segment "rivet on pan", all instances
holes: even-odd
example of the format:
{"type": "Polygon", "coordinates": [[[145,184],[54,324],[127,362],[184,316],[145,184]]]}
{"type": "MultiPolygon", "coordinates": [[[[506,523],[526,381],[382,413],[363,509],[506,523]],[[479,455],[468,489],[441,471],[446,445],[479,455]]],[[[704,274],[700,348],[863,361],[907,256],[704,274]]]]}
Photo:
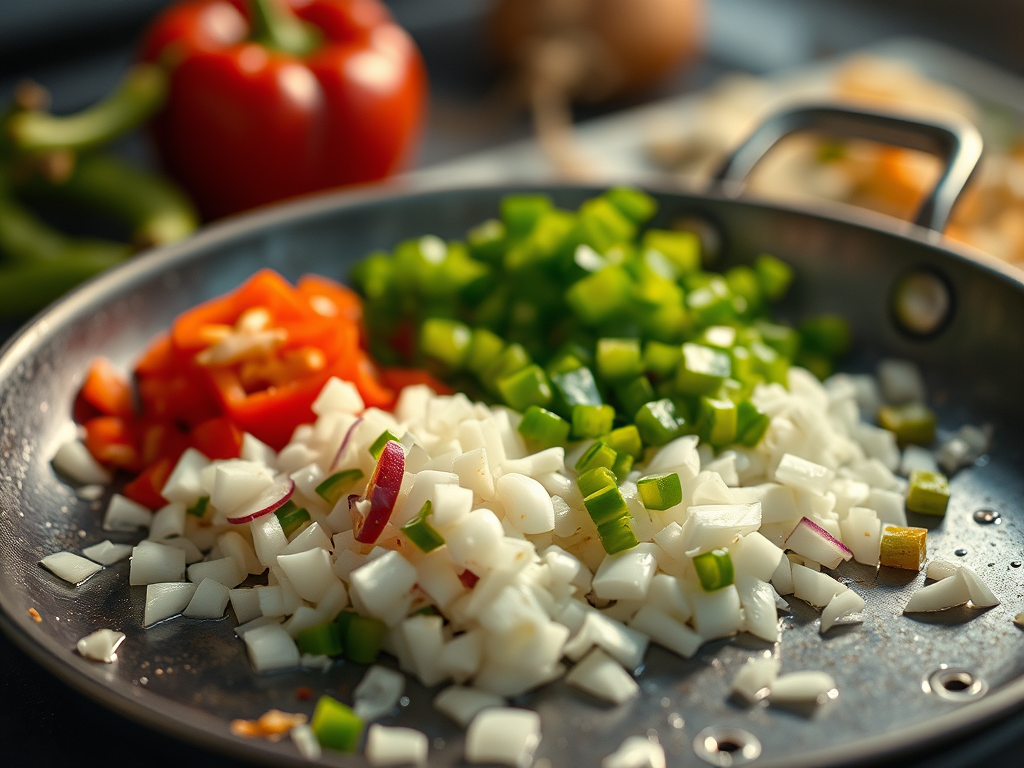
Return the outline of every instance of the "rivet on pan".
{"type": "Polygon", "coordinates": [[[925,680],[921,688],[927,693],[932,693],[947,700],[960,702],[975,699],[987,692],[987,684],[983,679],[964,669],[951,667],[943,665],[925,680]]]}
{"type": "Polygon", "coordinates": [[[705,762],[724,768],[745,765],[757,759],[761,753],[761,744],[753,734],[739,728],[711,726],[701,731],[693,741],[694,752],[705,762]]]}
{"type": "Polygon", "coordinates": [[[892,305],[893,317],[901,329],[914,336],[925,337],[938,333],[944,327],[951,316],[953,307],[952,295],[947,281],[930,269],[919,268],[908,271],[897,282],[892,295],[892,305]]]}

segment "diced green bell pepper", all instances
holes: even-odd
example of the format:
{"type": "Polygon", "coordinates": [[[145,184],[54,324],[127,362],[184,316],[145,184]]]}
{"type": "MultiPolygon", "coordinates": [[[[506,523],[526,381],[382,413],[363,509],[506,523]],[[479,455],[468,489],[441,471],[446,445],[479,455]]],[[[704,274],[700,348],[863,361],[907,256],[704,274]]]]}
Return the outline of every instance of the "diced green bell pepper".
{"type": "Polygon", "coordinates": [[[667,344],[656,341],[648,341],[644,347],[644,353],[643,362],[645,370],[661,379],[669,379],[673,377],[682,359],[682,349],[680,344],[667,344]]]}
{"type": "Polygon", "coordinates": [[[617,485],[617,478],[610,468],[603,466],[596,466],[577,476],[577,482],[581,495],[585,498],[607,487],[612,487],[617,485]]]}
{"type": "Polygon", "coordinates": [[[300,507],[290,499],[275,511],[275,513],[286,537],[290,537],[305,523],[311,519],[309,512],[305,509],[300,507]]]}
{"type": "Polygon", "coordinates": [[[636,536],[630,525],[630,519],[628,514],[597,526],[600,539],[607,554],[615,554],[636,547],[638,543],[636,536]]]}
{"type": "Polygon", "coordinates": [[[649,510],[665,510],[682,502],[682,492],[680,478],[676,472],[664,474],[652,475],[640,479],[637,484],[638,490],[645,507],[649,510]]]}
{"type": "Polygon", "coordinates": [[[644,443],[653,446],[661,446],[682,435],[685,428],[685,422],[677,413],[675,405],[672,400],[666,398],[644,404],[635,414],[635,424],[644,443]]]}
{"type": "Polygon", "coordinates": [[[947,478],[942,473],[919,470],[915,470],[911,473],[906,498],[906,506],[909,511],[920,513],[941,516],[945,514],[950,496],[950,486],[947,478]]]}
{"type": "Polygon", "coordinates": [[[552,388],[547,376],[544,371],[539,365],[531,364],[497,382],[498,390],[507,405],[518,411],[523,411],[531,406],[545,407],[551,403],[553,396],[552,388]]]}
{"type": "Polygon", "coordinates": [[[898,442],[901,447],[910,444],[927,446],[934,441],[937,420],[934,412],[925,405],[918,403],[911,403],[900,406],[885,406],[880,409],[878,415],[878,422],[881,427],[895,433],[898,442]]]}
{"type": "Polygon", "coordinates": [[[634,423],[613,430],[608,434],[602,437],[601,441],[613,448],[617,453],[630,455],[635,461],[643,458],[643,446],[639,431],[634,423]]]}
{"type": "Polygon", "coordinates": [[[336,751],[352,753],[358,748],[364,725],[363,720],[350,708],[329,696],[323,695],[317,702],[311,722],[311,727],[321,746],[336,751]]]}
{"type": "Polygon", "coordinates": [[[597,467],[613,468],[617,453],[612,447],[601,441],[596,441],[580,457],[574,467],[581,474],[597,467]]]}
{"type": "Polygon", "coordinates": [[[525,411],[518,427],[518,431],[530,447],[535,450],[541,450],[565,444],[568,439],[571,427],[570,423],[556,414],[538,406],[532,404],[525,411]]]}
{"type": "Polygon", "coordinates": [[[720,548],[693,557],[693,564],[704,592],[712,592],[730,585],[734,583],[734,569],[728,549],[720,548]]]}
{"type": "Polygon", "coordinates": [[[640,341],[636,339],[610,338],[602,338],[597,341],[596,356],[597,373],[607,382],[616,382],[635,378],[643,373],[642,359],[640,341]]]}
{"type": "Polygon", "coordinates": [[[731,400],[718,399],[709,397],[702,397],[699,404],[697,422],[697,431],[702,441],[706,442],[718,449],[735,442],[737,435],[737,405],[731,400]]]}
{"type": "Polygon", "coordinates": [[[622,407],[624,414],[631,418],[643,405],[656,399],[655,391],[647,377],[641,375],[616,387],[615,392],[618,400],[622,407]]]}
{"type": "Polygon", "coordinates": [[[616,411],[609,405],[577,405],[572,408],[571,422],[572,428],[571,432],[574,439],[598,438],[609,433],[612,429],[616,411]]]}
{"type": "MultiPolygon", "coordinates": [[[[318,485],[315,490],[318,495],[328,503],[332,505],[336,504],[348,490],[364,476],[363,472],[359,469],[345,469],[332,474],[318,485]]],[[[383,434],[388,436],[384,443],[395,438],[389,431],[383,434]]],[[[383,447],[383,443],[373,458],[378,459],[383,447]]]]}
{"type": "Polygon", "coordinates": [[[301,654],[336,656],[341,655],[344,649],[340,627],[334,621],[302,629],[295,637],[296,643],[301,654]]]}
{"type": "Polygon", "coordinates": [[[682,346],[682,360],[676,372],[675,386],[679,392],[689,395],[710,394],[719,388],[723,380],[731,375],[731,359],[728,352],[693,343],[687,343],[682,346]]]}
{"type": "Polygon", "coordinates": [[[753,403],[749,400],[743,400],[737,407],[737,442],[747,447],[755,447],[760,441],[770,424],[770,418],[753,403]]]}
{"type": "Polygon", "coordinates": [[[420,336],[420,349],[426,356],[440,361],[453,370],[460,370],[464,363],[471,343],[472,333],[469,327],[458,321],[440,318],[428,318],[421,327],[420,336]]]}
{"type": "Polygon", "coordinates": [[[764,294],[772,301],[777,301],[785,295],[793,279],[793,271],[789,265],[775,257],[768,254],[761,254],[755,261],[754,268],[764,294]]]}
{"type": "Polygon", "coordinates": [[[432,502],[428,499],[423,505],[417,515],[399,529],[421,552],[428,553],[444,545],[445,540],[430,524],[428,519],[432,512],[432,502]]]}
{"type": "Polygon", "coordinates": [[[617,486],[605,486],[585,497],[584,502],[589,514],[597,526],[624,517],[628,517],[628,508],[617,486]]]}

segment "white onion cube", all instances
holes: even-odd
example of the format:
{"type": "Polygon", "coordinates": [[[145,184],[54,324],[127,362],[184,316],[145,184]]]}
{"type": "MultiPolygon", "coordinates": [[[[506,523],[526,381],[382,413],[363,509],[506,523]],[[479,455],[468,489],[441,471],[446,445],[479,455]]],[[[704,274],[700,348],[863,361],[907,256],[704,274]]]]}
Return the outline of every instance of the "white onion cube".
{"type": "Polygon", "coordinates": [[[191,600],[197,588],[196,584],[186,582],[153,583],[147,586],[145,612],[143,625],[147,627],[181,613],[191,600]]]}
{"type": "Polygon", "coordinates": [[[477,715],[471,723],[466,733],[465,758],[470,763],[496,763],[521,768],[528,768],[541,738],[540,715],[532,711],[515,708],[488,708],[477,715]]]}
{"type": "Polygon", "coordinates": [[[300,655],[298,649],[290,635],[280,626],[273,624],[268,624],[248,630],[242,637],[247,647],[250,660],[255,670],[261,672],[298,666],[300,661],[300,655]]]}
{"type": "Polygon", "coordinates": [[[630,674],[616,661],[599,649],[594,649],[571,669],[565,679],[567,683],[597,697],[619,705],[637,696],[639,692],[639,686],[630,674]]]}
{"type": "Polygon", "coordinates": [[[111,565],[122,560],[130,555],[132,550],[132,546],[127,544],[115,544],[108,540],[101,542],[83,549],[83,554],[95,562],[105,566],[111,565]]]}
{"type": "Polygon", "coordinates": [[[373,724],[369,729],[364,753],[369,763],[376,766],[413,765],[426,765],[429,747],[427,735],[417,730],[403,727],[389,727],[373,724]]]}
{"type": "Polygon", "coordinates": [[[183,611],[183,615],[190,618],[209,619],[218,619],[223,617],[230,597],[228,588],[223,584],[211,578],[206,578],[200,582],[194,594],[189,603],[183,611]]]}
{"type": "Polygon", "coordinates": [[[102,566],[78,555],[68,552],[59,552],[47,556],[39,560],[41,564],[60,578],[73,585],[78,585],[102,569],[102,566]]]}
{"type": "Polygon", "coordinates": [[[85,658],[106,663],[110,663],[117,659],[116,650],[126,637],[124,633],[105,628],[98,630],[79,640],[76,647],[79,654],[85,658]]]}

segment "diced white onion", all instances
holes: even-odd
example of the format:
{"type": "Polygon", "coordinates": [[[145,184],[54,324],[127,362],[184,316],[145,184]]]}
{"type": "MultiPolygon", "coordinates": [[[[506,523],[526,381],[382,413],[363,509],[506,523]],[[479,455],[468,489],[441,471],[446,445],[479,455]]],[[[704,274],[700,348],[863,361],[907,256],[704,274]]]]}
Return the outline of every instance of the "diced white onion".
{"type": "Polygon", "coordinates": [[[78,641],[76,646],[79,654],[85,658],[106,663],[111,663],[117,659],[116,651],[126,637],[124,633],[105,628],[97,630],[78,641]]]}
{"type": "Polygon", "coordinates": [[[476,716],[470,724],[466,734],[465,759],[472,763],[496,763],[521,768],[528,768],[541,737],[540,716],[535,712],[523,709],[502,707],[485,709],[476,716]]]}

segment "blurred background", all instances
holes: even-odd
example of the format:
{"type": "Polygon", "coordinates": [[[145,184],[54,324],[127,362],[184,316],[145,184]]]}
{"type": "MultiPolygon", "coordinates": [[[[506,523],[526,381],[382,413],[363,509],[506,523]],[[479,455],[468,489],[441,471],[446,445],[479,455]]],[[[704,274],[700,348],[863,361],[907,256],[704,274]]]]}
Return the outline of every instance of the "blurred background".
{"type": "MultiPolygon", "coordinates": [[[[406,185],[553,179],[670,184],[701,189],[715,165],[765,113],[792,99],[836,99],[975,123],[986,137],[985,163],[945,234],[1008,263],[1024,263],[1024,3],[1003,0],[692,0],[384,0],[396,22],[410,34],[425,63],[428,101],[421,122],[412,118],[399,160],[356,181],[402,172],[406,185]]],[[[120,199],[90,207],[88,196],[63,195],[56,203],[39,190],[68,192],[68,180],[83,174],[94,145],[12,147],[9,135],[0,139],[0,341],[41,306],[78,280],[147,246],[178,238],[205,221],[249,206],[202,198],[177,158],[142,126],[149,113],[128,120],[103,138],[104,152],[116,161],[112,171],[145,174],[178,216],[176,226],[140,236],[139,213],[120,199]],[[33,260],[46,248],[76,255],[40,271],[33,260]],[[103,245],[86,260],[74,249],[103,245]]],[[[0,122],[26,112],[57,116],[77,114],[109,99],[139,56],[147,30],[172,0],[0,0],[0,111],[0,122]],[[24,88],[26,78],[42,88],[24,88]]],[[[108,746],[101,734],[116,726],[122,756],[145,751],[156,766],[190,759],[194,765],[213,764],[214,758],[128,723],[54,681],[0,636],[0,737],[39,766],[62,763],[108,746]],[[53,739],[71,709],[79,714],[69,738],[53,739]]],[[[752,179],[752,192],[796,200],[852,204],[907,219],[939,172],[936,161],[916,152],[806,135],[780,145],[752,179]]],[[[921,765],[1018,764],[1024,724],[1011,723],[941,755],[921,755],[921,765]]],[[[307,190],[285,185],[277,195],[284,198],[307,190]]],[[[159,98],[147,107],[151,114],[169,108],[159,98]]]]}

